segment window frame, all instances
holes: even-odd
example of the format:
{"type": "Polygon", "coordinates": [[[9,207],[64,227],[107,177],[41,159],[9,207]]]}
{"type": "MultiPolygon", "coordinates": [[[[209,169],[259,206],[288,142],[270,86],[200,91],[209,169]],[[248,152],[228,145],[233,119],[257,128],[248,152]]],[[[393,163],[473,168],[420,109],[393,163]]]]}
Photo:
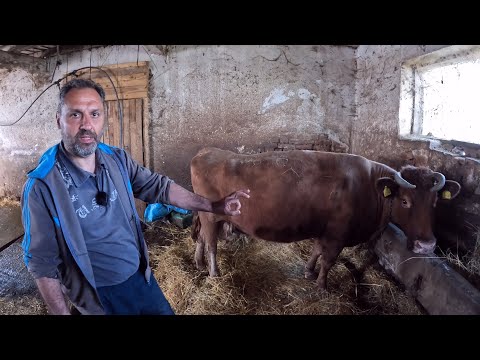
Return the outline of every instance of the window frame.
{"type": "Polygon", "coordinates": [[[435,67],[445,66],[480,59],[480,45],[457,45],[446,47],[428,54],[413,58],[406,61],[401,65],[401,77],[398,131],[399,138],[404,140],[421,141],[429,142],[431,149],[449,153],[456,156],[469,157],[480,159],[480,144],[473,143],[457,140],[453,140],[443,139],[421,134],[421,129],[423,120],[422,97],[422,93],[420,77],[419,73],[435,67]]]}

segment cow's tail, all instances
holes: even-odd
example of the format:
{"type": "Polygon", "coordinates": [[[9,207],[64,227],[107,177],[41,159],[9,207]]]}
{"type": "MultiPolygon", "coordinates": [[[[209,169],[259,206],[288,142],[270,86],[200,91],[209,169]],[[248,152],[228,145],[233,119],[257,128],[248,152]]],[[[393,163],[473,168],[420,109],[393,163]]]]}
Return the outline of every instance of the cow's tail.
{"type": "Polygon", "coordinates": [[[196,242],[199,236],[199,235],[201,228],[201,224],[199,216],[197,211],[194,211],[193,214],[191,230],[191,238],[196,242]]]}

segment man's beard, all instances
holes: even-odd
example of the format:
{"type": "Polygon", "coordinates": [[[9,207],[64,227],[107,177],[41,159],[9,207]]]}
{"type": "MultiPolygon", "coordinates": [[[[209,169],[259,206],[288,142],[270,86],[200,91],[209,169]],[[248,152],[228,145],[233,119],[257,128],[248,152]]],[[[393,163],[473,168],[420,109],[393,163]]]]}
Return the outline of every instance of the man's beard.
{"type": "Polygon", "coordinates": [[[97,148],[98,142],[98,138],[103,135],[103,129],[99,137],[94,131],[84,130],[79,130],[77,134],[73,138],[62,131],[62,136],[66,149],[74,155],[83,158],[87,157],[95,152],[97,148]],[[91,136],[95,141],[89,144],[85,144],[80,142],[80,137],[86,135],[91,136]]]}

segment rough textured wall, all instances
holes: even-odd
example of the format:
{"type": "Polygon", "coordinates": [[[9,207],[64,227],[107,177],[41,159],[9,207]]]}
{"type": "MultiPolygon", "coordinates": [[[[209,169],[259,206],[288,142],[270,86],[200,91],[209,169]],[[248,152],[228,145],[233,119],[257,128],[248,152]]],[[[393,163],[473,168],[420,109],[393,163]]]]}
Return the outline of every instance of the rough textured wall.
{"type": "Polygon", "coordinates": [[[422,146],[420,143],[398,141],[400,87],[401,77],[401,66],[404,61],[445,47],[440,45],[432,46],[400,45],[396,46],[390,45],[360,45],[357,50],[356,56],[357,66],[356,99],[357,109],[357,116],[353,124],[353,133],[351,141],[351,149],[353,153],[365,156],[370,159],[388,162],[391,158],[395,158],[402,152],[422,146]]]}
{"type": "MultiPolygon", "coordinates": [[[[18,198],[20,196],[21,188],[26,178],[26,172],[35,167],[38,159],[38,153],[54,143],[52,132],[56,132],[55,122],[51,120],[51,116],[53,103],[51,97],[52,93],[46,93],[39,101],[35,102],[22,119],[12,126],[0,126],[0,197],[6,196],[18,198]]],[[[45,61],[26,57],[12,56],[0,51],[0,124],[5,125],[10,124],[18,120],[44,88],[49,85],[49,80],[45,61]]]]}
{"type": "Polygon", "coordinates": [[[458,181],[462,186],[461,193],[452,206],[438,206],[436,225],[442,234],[444,242],[450,245],[470,248],[477,237],[476,233],[480,225],[480,163],[476,160],[469,160],[444,151],[432,150],[429,143],[422,141],[400,140],[398,136],[399,122],[399,109],[401,78],[401,66],[404,61],[444,48],[442,45],[428,46],[423,45],[373,46],[362,45],[358,47],[356,56],[357,62],[356,100],[357,106],[357,116],[353,124],[353,133],[351,141],[351,152],[385,163],[398,169],[401,165],[425,165],[446,175],[447,179],[458,181]]]}
{"type": "MultiPolygon", "coordinates": [[[[38,94],[48,85],[51,78],[55,81],[74,70],[86,66],[99,66],[149,60],[151,73],[149,94],[150,100],[150,160],[153,170],[169,175],[182,185],[190,187],[189,161],[202,146],[216,146],[244,153],[263,151],[273,144],[293,144],[302,145],[305,138],[314,139],[312,145],[338,146],[343,152],[348,148],[351,122],[354,112],[355,51],[352,47],[336,46],[157,46],[115,46],[95,48],[48,59],[46,67],[33,69],[18,64],[6,71],[0,60],[0,85],[9,91],[1,91],[0,105],[3,123],[18,118],[38,94]],[[41,73],[42,82],[32,80],[41,73]],[[58,59],[62,64],[54,69],[58,59]]],[[[15,169],[16,175],[5,174],[1,179],[0,192],[19,195],[26,170],[35,166],[41,153],[60,139],[60,131],[56,128],[55,115],[58,90],[55,85],[42,96],[16,127],[0,128],[2,158],[0,168],[15,169]]]]}
{"type": "MultiPolygon", "coordinates": [[[[480,205],[479,169],[478,162],[431,149],[427,142],[398,140],[398,120],[402,61],[432,52],[445,46],[359,46],[357,50],[346,46],[182,46],[149,45],[145,46],[119,46],[101,47],[52,58],[46,61],[0,53],[0,124],[8,124],[18,119],[43,89],[72,70],[91,65],[98,66],[149,60],[151,69],[150,90],[150,160],[153,170],[167,174],[184,186],[190,187],[189,160],[201,146],[214,145],[244,153],[304,147],[355,153],[398,167],[404,164],[427,165],[460,182],[463,189],[453,213],[451,208],[439,210],[440,224],[461,223],[460,233],[471,233],[479,224],[480,205]],[[55,70],[56,60],[62,64],[55,70]]],[[[61,138],[55,122],[55,116],[58,88],[54,86],[45,92],[17,124],[9,127],[0,127],[0,196],[19,196],[27,171],[35,166],[41,153],[61,138]]]]}
{"type": "Polygon", "coordinates": [[[152,107],[152,152],[155,169],[164,169],[181,183],[186,184],[190,182],[189,169],[189,160],[202,146],[211,145],[246,153],[257,152],[283,136],[292,137],[325,133],[345,143],[349,142],[351,116],[354,112],[354,50],[346,47],[312,46],[177,46],[169,48],[158,76],[154,76],[152,107]]]}

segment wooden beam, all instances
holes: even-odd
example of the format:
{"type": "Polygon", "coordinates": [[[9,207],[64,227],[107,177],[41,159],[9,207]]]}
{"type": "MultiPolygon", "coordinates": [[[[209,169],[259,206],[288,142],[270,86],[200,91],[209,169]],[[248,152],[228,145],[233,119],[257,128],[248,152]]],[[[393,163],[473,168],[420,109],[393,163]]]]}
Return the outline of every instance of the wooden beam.
{"type": "Polygon", "coordinates": [[[379,259],[379,263],[392,275],[405,286],[407,292],[416,298],[429,314],[436,315],[480,315],[480,292],[464,278],[447,264],[446,260],[438,258],[435,254],[429,255],[422,255],[416,254],[406,248],[406,238],[403,232],[393,224],[389,224],[383,234],[376,243],[374,249],[379,259]]]}
{"type": "Polygon", "coordinates": [[[117,100],[117,94],[119,99],[127,99],[148,98],[149,69],[148,62],[140,62],[138,63],[127,63],[115,65],[111,65],[102,67],[102,70],[94,69],[84,69],[78,72],[77,75],[89,78],[99,83],[104,88],[107,101],[117,100]]]}

